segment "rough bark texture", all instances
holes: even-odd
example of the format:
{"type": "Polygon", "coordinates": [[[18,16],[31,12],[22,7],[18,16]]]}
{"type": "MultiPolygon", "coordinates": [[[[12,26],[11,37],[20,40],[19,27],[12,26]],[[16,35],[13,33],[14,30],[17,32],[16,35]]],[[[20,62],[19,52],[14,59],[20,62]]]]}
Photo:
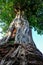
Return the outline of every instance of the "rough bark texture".
{"type": "Polygon", "coordinates": [[[28,22],[22,15],[21,17],[19,13],[15,18],[14,20],[10,25],[9,30],[8,28],[8,32],[5,37],[6,38],[3,38],[0,42],[0,65],[43,65],[43,56],[41,52],[37,49],[33,41],[32,37],[32,33],[30,27],[29,29],[30,25],[29,27],[28,22]],[[15,38],[14,43],[15,44],[9,44],[8,42],[13,39],[15,38]],[[18,43],[19,43],[19,44],[18,45],[18,43]],[[2,44],[3,44],[3,45],[2,46],[2,44]]]}
{"type": "Polygon", "coordinates": [[[31,44],[19,44],[15,43],[17,44],[9,44],[1,45],[0,48],[0,65],[43,65],[43,56],[41,52],[35,47],[31,44]]]}

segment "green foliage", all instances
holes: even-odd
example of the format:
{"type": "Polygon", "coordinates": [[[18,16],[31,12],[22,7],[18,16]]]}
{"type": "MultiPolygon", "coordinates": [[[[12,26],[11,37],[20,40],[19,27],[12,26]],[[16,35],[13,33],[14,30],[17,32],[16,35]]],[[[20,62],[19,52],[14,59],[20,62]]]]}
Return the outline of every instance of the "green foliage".
{"type": "Polygon", "coordinates": [[[15,11],[13,10],[18,9],[16,10],[20,9],[22,11],[23,10],[25,14],[25,15],[27,18],[30,24],[30,26],[34,27],[36,31],[37,29],[38,33],[41,33],[42,35],[43,31],[43,0],[0,0],[0,20],[3,20],[1,21],[0,22],[4,21],[3,22],[5,23],[5,27],[4,25],[3,28],[4,32],[7,28],[8,29],[9,24],[11,23],[15,16],[15,11]]]}

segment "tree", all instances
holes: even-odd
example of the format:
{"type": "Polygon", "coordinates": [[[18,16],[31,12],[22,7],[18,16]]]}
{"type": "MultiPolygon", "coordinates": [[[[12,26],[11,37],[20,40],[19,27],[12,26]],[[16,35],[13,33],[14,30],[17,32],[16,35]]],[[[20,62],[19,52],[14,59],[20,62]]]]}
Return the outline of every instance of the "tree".
{"type": "Polygon", "coordinates": [[[42,20],[43,22],[43,15],[42,17],[43,13],[43,1],[41,0],[8,0],[4,1],[6,0],[1,0],[0,3],[0,12],[1,16],[0,14],[0,20],[4,22],[5,24],[5,25],[3,29],[5,31],[7,29],[8,29],[6,34],[4,38],[1,40],[0,41],[0,65],[43,65],[43,56],[41,52],[37,49],[33,41],[32,36],[32,30],[31,32],[32,27],[36,28],[34,29],[38,31],[38,33],[43,33],[43,25],[42,27],[43,23],[42,20]],[[14,41],[11,43],[15,43],[13,44],[8,44],[12,42],[11,41],[14,41]],[[14,21],[13,19],[14,17],[14,21]],[[10,27],[9,25],[10,23],[10,27]]]}
{"type": "Polygon", "coordinates": [[[2,21],[6,24],[3,26],[2,27],[5,32],[6,28],[7,30],[10,23],[11,23],[15,16],[15,15],[19,9],[22,11],[24,11],[25,15],[27,18],[31,27],[34,27],[36,31],[37,29],[38,33],[42,34],[43,32],[43,0],[0,0],[0,21],[1,23],[2,21]],[[15,11],[16,8],[17,11],[15,11]],[[16,13],[15,14],[15,12],[16,12],[16,13]]]}

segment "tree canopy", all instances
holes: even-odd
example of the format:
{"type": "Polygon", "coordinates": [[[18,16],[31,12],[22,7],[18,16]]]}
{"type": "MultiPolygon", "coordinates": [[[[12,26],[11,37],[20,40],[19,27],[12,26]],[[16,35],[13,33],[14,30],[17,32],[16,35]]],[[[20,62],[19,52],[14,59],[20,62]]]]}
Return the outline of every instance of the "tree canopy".
{"type": "Polygon", "coordinates": [[[15,13],[15,9],[19,10],[20,9],[22,11],[24,11],[25,15],[27,18],[29,22],[31,27],[35,27],[33,28],[38,31],[38,33],[42,34],[43,32],[43,0],[0,0],[0,21],[1,23],[5,23],[5,25],[1,26],[5,32],[7,28],[8,30],[9,25],[12,21],[14,18],[16,14],[15,13]]]}

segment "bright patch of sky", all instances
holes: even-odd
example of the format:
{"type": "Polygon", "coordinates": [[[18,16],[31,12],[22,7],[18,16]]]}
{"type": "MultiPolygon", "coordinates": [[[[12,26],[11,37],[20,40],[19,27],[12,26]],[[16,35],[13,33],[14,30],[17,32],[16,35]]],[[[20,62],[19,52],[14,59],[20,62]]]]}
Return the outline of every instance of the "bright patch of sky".
{"type": "Polygon", "coordinates": [[[37,34],[37,31],[34,31],[34,29],[32,29],[32,33],[33,39],[38,49],[43,53],[43,35],[37,34]]]}

